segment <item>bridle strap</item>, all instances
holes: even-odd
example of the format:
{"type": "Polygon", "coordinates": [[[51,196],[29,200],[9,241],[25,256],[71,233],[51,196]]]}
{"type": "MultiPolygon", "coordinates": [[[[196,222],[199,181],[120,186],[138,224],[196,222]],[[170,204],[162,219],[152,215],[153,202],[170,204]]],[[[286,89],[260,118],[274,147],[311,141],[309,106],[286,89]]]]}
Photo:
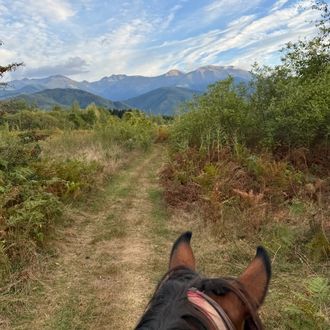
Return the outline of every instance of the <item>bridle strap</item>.
{"type": "Polygon", "coordinates": [[[210,297],[204,293],[195,288],[190,288],[187,293],[188,300],[206,316],[213,325],[215,330],[234,330],[236,329],[227,314],[220,305],[216,302],[210,297]],[[217,314],[213,313],[214,310],[217,314]]]}

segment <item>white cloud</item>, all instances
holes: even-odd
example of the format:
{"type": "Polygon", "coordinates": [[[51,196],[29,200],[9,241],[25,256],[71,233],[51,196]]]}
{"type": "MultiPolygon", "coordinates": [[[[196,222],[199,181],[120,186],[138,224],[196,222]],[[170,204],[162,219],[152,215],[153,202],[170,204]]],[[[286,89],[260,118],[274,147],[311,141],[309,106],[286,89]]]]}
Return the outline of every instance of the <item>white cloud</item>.
{"type": "Polygon", "coordinates": [[[67,0],[14,0],[8,1],[4,0],[0,0],[0,16],[4,16],[10,12],[14,19],[18,19],[20,17],[37,17],[53,21],[64,21],[73,16],[75,13],[70,4],[67,0]]]}
{"type": "Polygon", "coordinates": [[[0,17],[6,14],[8,14],[8,10],[6,6],[2,3],[0,1],[0,17]]]}
{"type": "Polygon", "coordinates": [[[234,20],[227,25],[230,27],[237,26],[238,24],[238,26],[250,23],[251,22],[255,19],[256,16],[254,15],[250,15],[246,16],[243,16],[235,20],[234,20]]]}
{"type": "Polygon", "coordinates": [[[0,65],[4,66],[11,62],[15,54],[13,51],[9,51],[9,50],[4,48],[4,46],[1,46],[0,51],[0,65]]]}
{"type": "Polygon", "coordinates": [[[36,15],[40,15],[40,16],[48,19],[55,20],[64,21],[73,16],[75,13],[70,4],[65,0],[29,0],[24,2],[24,10],[28,10],[31,14],[36,15]]]}
{"type": "Polygon", "coordinates": [[[280,57],[279,50],[288,42],[306,36],[312,36],[315,32],[315,27],[309,23],[316,14],[315,11],[309,10],[303,11],[296,6],[270,13],[268,16],[253,20],[251,19],[255,17],[246,16],[231,22],[226,30],[213,30],[195,37],[163,43],[159,49],[152,49],[150,55],[151,59],[147,65],[143,64],[138,65],[140,69],[160,73],[165,71],[172,66],[188,70],[196,67],[200,65],[215,64],[228,65],[232,64],[247,69],[256,61],[260,63],[270,64],[270,61],[280,57]],[[229,59],[224,57],[229,51],[231,55],[229,59]],[[273,53],[277,53],[276,57],[273,53]]]}
{"type": "Polygon", "coordinates": [[[55,75],[75,75],[89,72],[89,67],[87,61],[77,56],[75,57],[71,57],[65,60],[58,63],[55,63],[34,68],[23,68],[19,74],[22,75],[32,77],[45,77],[55,75]]]}
{"type": "Polygon", "coordinates": [[[277,0],[273,5],[271,9],[271,11],[275,11],[281,9],[285,4],[289,2],[289,0],[277,0]]]}
{"type": "Polygon", "coordinates": [[[176,5],[170,9],[169,14],[162,20],[161,25],[161,30],[164,30],[168,28],[173,21],[176,15],[177,11],[179,11],[182,7],[182,5],[180,4],[178,4],[176,5]]]}
{"type": "MultiPolygon", "coordinates": [[[[20,75],[44,75],[57,73],[71,75],[75,75],[75,79],[96,79],[115,73],[154,75],[163,73],[172,68],[190,70],[202,65],[212,64],[235,65],[247,68],[256,60],[262,63],[269,63],[274,60],[274,53],[288,41],[313,34],[315,30],[307,21],[311,21],[315,16],[315,11],[299,9],[297,5],[284,6],[284,1],[277,1],[278,6],[282,3],[282,7],[269,12],[265,17],[259,17],[258,10],[246,13],[246,9],[258,4],[260,0],[243,1],[237,0],[227,1],[221,0],[212,2],[198,11],[194,11],[187,16],[183,15],[185,6],[183,1],[171,7],[165,12],[151,12],[142,7],[138,10],[143,2],[139,0],[121,3],[117,16],[105,16],[104,22],[95,24],[90,27],[83,21],[78,24],[76,19],[69,19],[74,15],[80,15],[75,6],[67,0],[24,0],[0,0],[0,6],[6,7],[7,14],[0,13],[0,38],[4,39],[5,45],[0,48],[0,62],[7,63],[17,61],[25,61],[26,67],[14,73],[16,77],[20,75]],[[243,16],[232,15],[232,21],[224,28],[207,28],[211,19],[222,16],[227,7],[229,13],[239,13],[243,16]],[[187,29],[198,31],[208,31],[203,33],[197,33],[191,38],[180,38],[180,31],[187,29]],[[22,6],[28,2],[32,7],[22,6]],[[199,30],[200,25],[204,28],[199,30]]],[[[81,8],[92,10],[93,4],[90,0],[84,0],[81,8]]],[[[94,16],[102,14],[93,12],[94,16]]]]}
{"type": "Polygon", "coordinates": [[[121,25],[115,30],[107,34],[103,39],[102,44],[108,43],[117,48],[129,48],[144,41],[149,32],[152,31],[153,27],[151,23],[147,21],[140,19],[135,19],[127,23],[121,25]]]}
{"type": "Polygon", "coordinates": [[[248,10],[257,6],[261,3],[261,0],[248,0],[250,1],[242,0],[213,0],[210,4],[206,5],[203,9],[202,18],[208,21],[213,20],[223,15],[227,16],[231,14],[239,12],[240,13],[245,12],[248,10]]]}

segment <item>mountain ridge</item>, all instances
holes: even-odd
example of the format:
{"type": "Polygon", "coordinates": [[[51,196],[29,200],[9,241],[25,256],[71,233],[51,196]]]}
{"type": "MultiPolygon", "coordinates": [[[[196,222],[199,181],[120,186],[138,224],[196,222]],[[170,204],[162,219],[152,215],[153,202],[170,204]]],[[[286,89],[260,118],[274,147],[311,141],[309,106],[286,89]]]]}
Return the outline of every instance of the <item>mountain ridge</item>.
{"type": "Polygon", "coordinates": [[[221,66],[210,65],[200,67],[195,70],[185,72],[175,69],[170,70],[163,74],[155,76],[116,74],[103,77],[98,80],[90,82],[86,80],[81,81],[77,81],[62,75],[58,75],[42,78],[26,78],[9,82],[9,89],[5,92],[0,90],[0,99],[6,98],[8,94],[28,86],[35,89],[41,90],[59,88],[67,88],[78,89],[86,91],[110,100],[117,101],[133,98],[161,87],[181,87],[202,92],[206,91],[208,85],[224,79],[230,75],[233,76],[235,82],[248,81],[251,79],[251,74],[247,71],[231,66],[221,66]]]}

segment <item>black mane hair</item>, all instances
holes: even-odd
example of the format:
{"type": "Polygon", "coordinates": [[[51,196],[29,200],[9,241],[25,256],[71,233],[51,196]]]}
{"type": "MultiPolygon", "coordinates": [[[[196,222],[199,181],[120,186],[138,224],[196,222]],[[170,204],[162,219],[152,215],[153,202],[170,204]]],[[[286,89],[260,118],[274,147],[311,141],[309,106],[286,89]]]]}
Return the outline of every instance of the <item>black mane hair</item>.
{"type": "Polygon", "coordinates": [[[248,316],[245,321],[244,326],[244,330],[257,330],[264,329],[255,307],[250,301],[247,293],[238,280],[229,277],[208,279],[209,278],[203,278],[197,273],[185,267],[177,267],[167,272],[158,285],[153,296],[148,304],[145,312],[135,329],[136,330],[206,330],[212,328],[208,319],[188,301],[187,295],[187,291],[193,287],[208,294],[212,293],[221,296],[231,291],[244,303],[248,310],[248,316]]]}
{"type": "Polygon", "coordinates": [[[195,329],[208,330],[208,320],[188,302],[187,295],[187,290],[192,287],[199,287],[201,282],[201,278],[196,272],[184,267],[179,267],[168,272],[162,279],[148,305],[145,313],[137,325],[136,330],[186,330],[195,329]]]}

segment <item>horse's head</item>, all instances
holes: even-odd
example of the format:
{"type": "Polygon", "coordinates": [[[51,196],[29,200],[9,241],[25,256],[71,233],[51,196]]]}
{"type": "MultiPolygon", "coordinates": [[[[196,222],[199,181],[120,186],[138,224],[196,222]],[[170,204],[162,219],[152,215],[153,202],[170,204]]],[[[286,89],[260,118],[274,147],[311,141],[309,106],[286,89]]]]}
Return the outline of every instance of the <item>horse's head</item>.
{"type": "Polygon", "coordinates": [[[186,232],[179,237],[174,244],[171,252],[168,271],[159,284],[144,314],[136,328],[140,330],[167,330],[171,329],[182,330],[189,330],[210,329],[214,330],[255,329],[262,329],[262,325],[257,312],[266,295],[271,273],[271,267],[269,258],[264,248],[258,247],[255,257],[239,278],[202,278],[195,270],[195,259],[190,244],[191,232],[186,232]]]}

